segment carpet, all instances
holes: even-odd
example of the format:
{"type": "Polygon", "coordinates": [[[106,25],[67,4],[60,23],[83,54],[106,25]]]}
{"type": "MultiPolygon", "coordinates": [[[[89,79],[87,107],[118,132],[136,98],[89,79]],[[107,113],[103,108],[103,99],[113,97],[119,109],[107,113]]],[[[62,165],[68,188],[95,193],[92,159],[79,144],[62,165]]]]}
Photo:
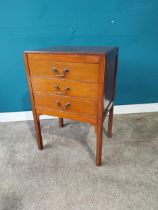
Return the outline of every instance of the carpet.
{"type": "Polygon", "coordinates": [[[113,135],[112,140],[106,137],[107,122],[104,122],[102,167],[95,167],[95,147],[96,141],[94,128],[87,124],[77,122],[68,120],[64,120],[64,126],[62,129],[58,128],[58,123],[57,119],[49,120],[42,120],[41,124],[44,146],[44,150],[40,151],[37,148],[35,136],[34,126],[32,121],[22,122],[0,123],[0,210],[83,210],[133,210],[137,209],[142,210],[158,210],[158,113],[146,113],[144,114],[120,115],[114,115],[113,135]]]}

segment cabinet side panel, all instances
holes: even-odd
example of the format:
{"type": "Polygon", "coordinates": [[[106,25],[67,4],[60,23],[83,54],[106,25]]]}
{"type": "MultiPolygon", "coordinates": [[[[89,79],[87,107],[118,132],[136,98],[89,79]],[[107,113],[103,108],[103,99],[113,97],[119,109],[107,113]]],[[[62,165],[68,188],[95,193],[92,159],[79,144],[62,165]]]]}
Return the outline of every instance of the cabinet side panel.
{"type": "Polygon", "coordinates": [[[37,113],[35,112],[34,99],[32,85],[30,77],[29,62],[28,58],[28,54],[26,53],[24,53],[24,60],[26,72],[27,79],[29,90],[31,102],[33,113],[37,113]]]}
{"type": "Polygon", "coordinates": [[[111,54],[107,56],[106,59],[107,63],[106,61],[105,79],[104,82],[105,80],[104,87],[104,109],[106,109],[109,105],[110,103],[114,101],[115,93],[116,74],[117,68],[117,55],[115,54],[111,54]]]}

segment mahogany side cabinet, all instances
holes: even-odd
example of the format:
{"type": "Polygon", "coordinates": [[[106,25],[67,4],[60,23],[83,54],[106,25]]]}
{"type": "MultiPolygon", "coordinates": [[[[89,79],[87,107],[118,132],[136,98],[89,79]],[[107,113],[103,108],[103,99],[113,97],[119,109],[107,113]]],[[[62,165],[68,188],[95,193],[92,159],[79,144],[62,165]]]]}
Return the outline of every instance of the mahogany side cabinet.
{"type": "Polygon", "coordinates": [[[26,72],[30,94],[32,104],[32,108],[37,139],[37,142],[39,150],[43,150],[43,146],[39,115],[49,115],[59,117],[59,127],[63,127],[63,118],[75,120],[88,123],[95,127],[96,137],[96,166],[101,166],[102,140],[103,121],[109,112],[107,136],[111,138],[112,132],[113,110],[114,105],[115,89],[118,55],[118,47],[53,47],[48,49],[31,51],[25,51],[24,58],[26,68],[26,72]]]}

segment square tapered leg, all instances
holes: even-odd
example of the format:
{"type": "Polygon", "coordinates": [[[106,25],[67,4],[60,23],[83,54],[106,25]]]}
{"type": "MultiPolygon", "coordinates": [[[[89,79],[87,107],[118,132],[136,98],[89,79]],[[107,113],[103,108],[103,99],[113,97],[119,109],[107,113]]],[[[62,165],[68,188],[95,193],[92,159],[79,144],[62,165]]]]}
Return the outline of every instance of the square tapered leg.
{"type": "Polygon", "coordinates": [[[59,118],[59,128],[62,128],[63,126],[63,118],[59,118]]]}

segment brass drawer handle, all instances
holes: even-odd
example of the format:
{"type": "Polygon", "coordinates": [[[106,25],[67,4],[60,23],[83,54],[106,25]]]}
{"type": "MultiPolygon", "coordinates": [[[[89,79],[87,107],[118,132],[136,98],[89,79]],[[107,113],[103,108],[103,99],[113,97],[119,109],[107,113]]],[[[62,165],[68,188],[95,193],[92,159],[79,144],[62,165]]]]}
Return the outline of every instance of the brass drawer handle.
{"type": "Polygon", "coordinates": [[[65,77],[65,76],[69,71],[70,70],[66,67],[64,68],[63,73],[62,75],[60,72],[55,68],[57,67],[52,67],[51,71],[52,69],[52,72],[54,72],[56,77],[61,77],[61,78],[65,77]]]}
{"type": "Polygon", "coordinates": [[[64,105],[66,106],[62,106],[60,102],[57,100],[56,103],[57,107],[58,107],[62,110],[67,110],[70,106],[71,105],[70,102],[68,102],[64,105]]]}
{"type": "Polygon", "coordinates": [[[69,87],[66,87],[62,93],[62,90],[61,92],[59,86],[57,85],[55,85],[54,88],[56,90],[56,94],[61,95],[66,95],[66,92],[71,89],[69,87]]]}

